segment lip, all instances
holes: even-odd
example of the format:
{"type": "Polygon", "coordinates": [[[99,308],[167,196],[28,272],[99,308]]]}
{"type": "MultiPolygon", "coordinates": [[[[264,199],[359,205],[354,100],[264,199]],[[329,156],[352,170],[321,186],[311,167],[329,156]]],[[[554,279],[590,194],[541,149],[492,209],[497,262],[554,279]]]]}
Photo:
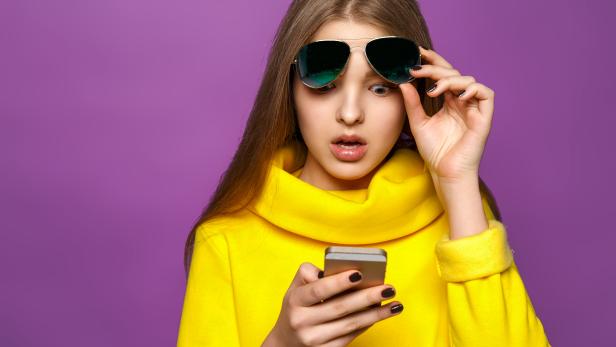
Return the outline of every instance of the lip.
{"type": "Polygon", "coordinates": [[[341,141],[348,142],[357,142],[365,146],[367,142],[361,137],[355,134],[344,134],[339,136],[332,140],[331,144],[336,144],[341,141]]]}
{"type": "Polygon", "coordinates": [[[360,160],[365,155],[367,148],[367,144],[363,144],[357,145],[351,148],[345,148],[339,144],[335,143],[330,143],[330,149],[332,153],[338,160],[348,162],[352,162],[360,160]]]}

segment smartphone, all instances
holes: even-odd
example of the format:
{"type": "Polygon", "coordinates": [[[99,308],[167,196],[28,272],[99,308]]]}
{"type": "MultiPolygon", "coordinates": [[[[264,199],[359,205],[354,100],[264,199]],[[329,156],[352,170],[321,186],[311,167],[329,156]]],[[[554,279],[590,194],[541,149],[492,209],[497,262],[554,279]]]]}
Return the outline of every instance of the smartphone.
{"type": "MultiPolygon", "coordinates": [[[[324,277],[353,269],[361,271],[362,277],[362,282],[350,289],[338,294],[330,299],[350,292],[383,284],[385,278],[387,259],[387,252],[383,249],[377,248],[330,246],[325,249],[324,273],[324,277]]],[[[381,304],[375,304],[370,307],[377,307],[381,304]]]]}

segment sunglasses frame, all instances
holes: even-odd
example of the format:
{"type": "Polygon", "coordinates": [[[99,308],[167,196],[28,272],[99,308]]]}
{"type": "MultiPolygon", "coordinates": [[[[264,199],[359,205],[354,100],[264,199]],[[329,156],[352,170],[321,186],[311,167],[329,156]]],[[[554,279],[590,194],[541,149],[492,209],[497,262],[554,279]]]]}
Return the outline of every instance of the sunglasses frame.
{"type": "MultiPolygon", "coordinates": [[[[349,49],[349,53],[346,59],[346,61],[340,73],[330,82],[320,87],[314,87],[307,85],[300,77],[300,81],[306,86],[312,89],[320,89],[337,80],[345,71],[351,56],[351,50],[356,47],[360,47],[360,46],[355,46],[351,47],[345,40],[351,41],[358,40],[363,40],[370,39],[362,46],[361,46],[364,56],[372,70],[379,76],[389,82],[397,85],[401,84],[390,80],[383,76],[372,64],[366,53],[366,46],[371,42],[377,40],[389,38],[401,38],[412,42],[416,46],[419,53],[418,62],[416,65],[421,65],[421,58],[422,56],[417,43],[413,40],[400,36],[393,35],[389,36],[385,36],[370,38],[341,39],[326,39],[313,41],[308,43],[300,48],[291,65],[294,65],[297,72],[297,67],[299,52],[307,45],[317,42],[333,42],[331,41],[341,42],[347,45],[349,49]]],[[[410,76],[409,80],[402,83],[408,83],[415,80],[415,76],[410,76]]]]}

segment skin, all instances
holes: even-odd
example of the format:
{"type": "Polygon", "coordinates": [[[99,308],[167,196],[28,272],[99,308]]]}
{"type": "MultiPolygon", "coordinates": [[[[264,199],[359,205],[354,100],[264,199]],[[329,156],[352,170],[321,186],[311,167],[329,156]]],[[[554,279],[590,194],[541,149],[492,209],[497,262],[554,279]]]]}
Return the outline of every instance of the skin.
{"type": "Polygon", "coordinates": [[[399,88],[383,79],[371,69],[363,53],[363,47],[370,40],[344,40],[344,38],[368,38],[388,35],[387,33],[374,26],[354,22],[334,21],[325,24],[316,32],[311,41],[332,38],[342,39],[351,46],[351,54],[343,74],[324,92],[317,91],[304,85],[296,74],[293,85],[294,97],[300,130],[309,150],[300,179],[324,190],[341,190],[366,188],[374,174],[382,164],[384,159],[396,142],[404,124],[404,102],[399,88]],[[333,138],[346,133],[356,134],[367,140],[367,152],[361,160],[354,162],[339,161],[331,152],[329,146],[333,138]]]}
{"type": "MultiPolygon", "coordinates": [[[[433,98],[444,93],[445,105],[432,117],[426,116],[413,82],[403,84],[382,96],[383,90],[375,91],[385,80],[370,77],[370,68],[360,48],[353,48],[346,70],[328,93],[319,95],[295,78],[293,88],[300,129],[309,151],[300,179],[326,190],[365,189],[400,135],[406,111],[413,136],[433,180],[437,194],[445,210],[450,229],[449,235],[452,240],[477,234],[487,229],[488,223],[482,206],[479,185],[479,165],[491,126],[494,102],[494,91],[469,76],[464,76],[435,51],[421,48],[422,69],[409,71],[415,78],[429,78],[436,81],[437,88],[427,94],[433,98]],[[368,142],[368,150],[363,158],[356,162],[340,162],[329,152],[329,145],[334,138],[345,131],[363,136],[368,142]]],[[[360,283],[350,281],[349,276],[353,270],[322,278],[318,276],[320,269],[310,263],[302,263],[285,296],[278,320],[262,346],[345,346],[375,323],[398,314],[390,312],[390,308],[400,302],[394,301],[380,307],[365,309],[371,305],[386,300],[381,296],[382,290],[394,287],[387,284],[355,291],[329,300],[327,299],[360,283]]],[[[390,35],[371,25],[350,21],[332,21],[324,24],[310,41],[330,38],[343,39],[376,37],[390,35]]],[[[363,45],[366,40],[349,40],[352,46],[363,45]]]]}

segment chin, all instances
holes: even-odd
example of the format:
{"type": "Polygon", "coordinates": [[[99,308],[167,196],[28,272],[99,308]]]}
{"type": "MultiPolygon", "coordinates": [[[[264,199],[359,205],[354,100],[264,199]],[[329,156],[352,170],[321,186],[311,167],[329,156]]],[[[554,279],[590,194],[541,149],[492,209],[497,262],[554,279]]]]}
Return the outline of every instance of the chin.
{"type": "Polygon", "coordinates": [[[377,166],[372,164],[372,158],[366,156],[360,160],[353,162],[347,162],[341,161],[336,158],[332,156],[331,160],[331,164],[327,169],[330,175],[336,178],[349,181],[359,180],[369,174],[374,166],[377,166]]]}

